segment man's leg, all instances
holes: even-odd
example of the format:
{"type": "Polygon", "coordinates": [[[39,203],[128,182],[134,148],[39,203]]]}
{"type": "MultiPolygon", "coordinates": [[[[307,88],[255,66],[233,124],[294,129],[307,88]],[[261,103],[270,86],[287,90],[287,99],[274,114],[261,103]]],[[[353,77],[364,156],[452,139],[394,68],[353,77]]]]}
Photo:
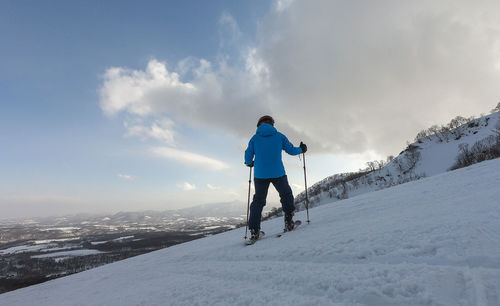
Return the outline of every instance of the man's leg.
{"type": "Polygon", "coordinates": [[[274,186],[278,192],[280,197],[280,200],[284,213],[291,213],[295,211],[293,192],[288,182],[287,177],[286,175],[281,177],[273,179],[272,178],[272,182],[274,186]]]}
{"type": "Polygon", "coordinates": [[[290,231],[294,229],[293,215],[295,210],[293,194],[290,186],[287,179],[286,175],[272,180],[273,184],[277,190],[280,196],[280,200],[284,214],[285,227],[285,231],[290,231]]]}
{"type": "Polygon", "coordinates": [[[263,208],[266,204],[266,200],[270,181],[269,179],[264,179],[254,178],[255,188],[255,193],[250,207],[249,228],[251,230],[253,229],[260,230],[260,226],[263,208]]]}

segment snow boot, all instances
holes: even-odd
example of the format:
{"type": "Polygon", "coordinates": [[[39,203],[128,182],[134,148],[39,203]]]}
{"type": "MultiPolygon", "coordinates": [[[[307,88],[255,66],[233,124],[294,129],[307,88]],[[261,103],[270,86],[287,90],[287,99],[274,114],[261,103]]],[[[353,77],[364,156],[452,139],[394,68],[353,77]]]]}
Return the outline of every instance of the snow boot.
{"type": "Polygon", "coordinates": [[[294,212],[293,211],[289,213],[285,213],[284,220],[285,218],[285,227],[284,232],[291,231],[293,230],[295,225],[293,219],[294,212]]]}
{"type": "Polygon", "coordinates": [[[260,229],[252,229],[250,230],[251,234],[250,240],[253,241],[257,241],[259,239],[260,235],[260,229]]]}

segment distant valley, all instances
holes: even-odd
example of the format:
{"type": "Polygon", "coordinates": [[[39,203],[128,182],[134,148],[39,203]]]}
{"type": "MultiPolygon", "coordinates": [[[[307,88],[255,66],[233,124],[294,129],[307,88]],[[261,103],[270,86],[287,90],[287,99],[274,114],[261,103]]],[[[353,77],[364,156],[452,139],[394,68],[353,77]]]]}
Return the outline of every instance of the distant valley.
{"type": "Polygon", "coordinates": [[[124,212],[108,215],[76,215],[72,216],[0,221],[0,293],[42,282],[52,279],[90,269],[98,266],[192,240],[219,233],[236,227],[245,222],[245,205],[235,201],[234,203],[209,204],[180,210],[159,212],[154,211],[134,212],[124,212]]]}

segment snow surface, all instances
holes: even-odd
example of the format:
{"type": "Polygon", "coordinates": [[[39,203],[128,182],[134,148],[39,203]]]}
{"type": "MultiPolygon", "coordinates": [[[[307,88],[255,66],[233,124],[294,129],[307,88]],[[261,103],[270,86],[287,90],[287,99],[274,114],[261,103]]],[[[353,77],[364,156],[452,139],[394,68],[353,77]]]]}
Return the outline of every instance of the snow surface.
{"type": "Polygon", "coordinates": [[[422,139],[422,143],[414,143],[419,149],[422,155],[421,160],[416,167],[415,172],[419,173],[423,173],[427,176],[431,176],[445,172],[452,167],[459,152],[459,145],[464,144],[471,146],[476,142],[484,139],[491,135],[495,135],[497,124],[500,124],[500,111],[492,114],[475,119],[472,123],[477,123],[479,126],[470,127],[466,124],[451,131],[462,135],[458,140],[451,137],[446,141],[437,141],[436,136],[431,137],[430,141],[426,138],[422,139]]]}
{"type": "Polygon", "coordinates": [[[62,242],[71,241],[75,241],[80,239],[80,237],[72,237],[70,238],[65,238],[55,239],[37,240],[33,241],[34,244],[46,244],[54,242],[62,242]]]}
{"type": "Polygon", "coordinates": [[[8,255],[21,253],[28,252],[37,252],[42,250],[48,247],[47,245],[21,245],[23,246],[19,246],[11,247],[6,249],[0,250],[0,256],[3,255],[8,255]]]}
{"type": "MultiPolygon", "coordinates": [[[[267,235],[253,246],[245,246],[243,239],[245,229],[241,228],[146,254],[66,277],[0,295],[0,305],[500,305],[500,158],[461,169],[310,209],[311,222],[280,238],[273,237],[283,228],[282,219],[274,219],[263,223],[262,228],[267,235]]],[[[305,212],[299,212],[297,218],[305,221],[305,212]]]]}
{"type": "Polygon", "coordinates": [[[91,242],[91,245],[99,245],[104,244],[109,242],[107,241],[94,241],[96,242],[91,242]]]}
{"type": "Polygon", "coordinates": [[[99,254],[104,253],[104,252],[96,250],[90,249],[78,249],[80,250],[75,250],[60,252],[55,252],[46,254],[38,255],[31,256],[31,258],[40,258],[61,257],[83,256],[99,254]]]}
{"type": "Polygon", "coordinates": [[[19,246],[12,247],[0,250],[0,256],[17,254],[26,253],[50,252],[70,249],[75,248],[75,245],[71,245],[62,247],[60,247],[53,241],[69,241],[75,239],[56,239],[54,240],[44,240],[47,241],[52,241],[49,243],[41,243],[42,240],[34,241],[34,245],[29,245],[27,244],[19,246]]]}
{"type": "Polygon", "coordinates": [[[135,237],[134,235],[130,235],[132,236],[128,236],[120,237],[112,240],[115,241],[119,241],[117,242],[121,241],[131,239],[135,237]]]}

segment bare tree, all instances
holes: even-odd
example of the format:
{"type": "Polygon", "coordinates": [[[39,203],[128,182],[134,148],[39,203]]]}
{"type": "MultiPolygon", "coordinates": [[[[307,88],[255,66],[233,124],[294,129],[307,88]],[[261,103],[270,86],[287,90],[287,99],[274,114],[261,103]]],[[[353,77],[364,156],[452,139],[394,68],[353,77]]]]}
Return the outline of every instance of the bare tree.
{"type": "Polygon", "coordinates": [[[494,133],[495,133],[497,138],[497,142],[500,143],[500,121],[498,121],[495,126],[495,128],[494,133]]]}
{"type": "Polygon", "coordinates": [[[404,170],[403,162],[402,162],[401,158],[395,158],[394,162],[399,172],[402,173],[404,170]]]}
{"type": "Polygon", "coordinates": [[[467,123],[468,121],[468,119],[461,116],[458,116],[453,119],[452,119],[448,125],[448,126],[450,129],[454,129],[462,125],[467,123]]]}
{"type": "Polygon", "coordinates": [[[375,171],[377,166],[375,161],[370,161],[366,163],[368,167],[368,170],[371,171],[375,171]]]}
{"type": "Polygon", "coordinates": [[[421,156],[420,152],[417,150],[411,150],[406,153],[406,172],[413,170],[419,160],[420,160],[421,156]]]}
{"type": "Polygon", "coordinates": [[[378,170],[382,169],[385,165],[385,161],[383,160],[378,160],[380,161],[375,160],[374,162],[377,169],[378,170]]]}
{"type": "Polygon", "coordinates": [[[414,140],[416,142],[422,142],[422,139],[426,138],[428,135],[427,130],[423,130],[418,133],[417,134],[414,140]]]}
{"type": "Polygon", "coordinates": [[[428,130],[430,133],[431,134],[436,136],[441,143],[443,140],[443,139],[440,132],[441,128],[437,125],[432,125],[428,130]]]}

